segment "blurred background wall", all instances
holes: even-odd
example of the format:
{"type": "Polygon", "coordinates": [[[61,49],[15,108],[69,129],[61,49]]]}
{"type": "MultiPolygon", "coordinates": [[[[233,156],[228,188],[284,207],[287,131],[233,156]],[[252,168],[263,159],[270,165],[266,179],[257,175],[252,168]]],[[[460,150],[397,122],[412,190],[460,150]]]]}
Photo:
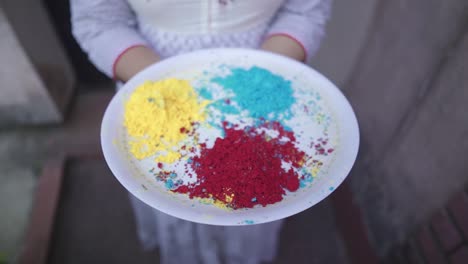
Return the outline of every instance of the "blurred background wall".
{"type": "MultiPolygon", "coordinates": [[[[355,202],[359,205],[368,235],[373,247],[380,256],[385,256],[416,233],[432,215],[443,208],[454,194],[463,190],[468,182],[468,165],[466,158],[468,151],[468,70],[468,1],[464,0],[357,0],[353,1],[335,0],[331,19],[327,27],[327,36],[311,65],[337,84],[351,101],[359,120],[361,132],[361,145],[359,157],[349,178],[355,202]]],[[[19,119],[19,123],[49,122],[58,122],[66,117],[66,107],[73,94],[94,92],[100,89],[113,90],[110,82],[92,66],[71,36],[68,1],[48,0],[29,3],[27,9],[21,8],[26,1],[5,0],[0,3],[0,87],[0,123],[19,119]],[[35,119],[43,111],[49,119],[35,119]],[[41,110],[26,112],[36,104],[41,110]],[[11,115],[22,111],[26,114],[11,115]]],[[[13,227],[8,240],[1,240],[0,251],[13,250],[19,243],[24,226],[20,224],[15,227],[2,225],[0,220],[0,232],[6,232],[13,227]]],[[[21,219],[26,223],[30,201],[18,206],[5,222],[21,219]]],[[[0,200],[7,201],[21,185],[9,184],[8,192],[0,190],[0,200]]],[[[34,188],[29,186],[26,191],[33,192],[34,188]]],[[[10,145],[2,154],[12,149],[10,145]]]]}
{"type": "Polygon", "coordinates": [[[59,122],[63,120],[64,114],[75,84],[75,75],[63,48],[63,44],[58,38],[49,18],[47,11],[39,1],[17,1],[5,0],[0,3],[0,32],[1,36],[0,49],[0,76],[2,91],[0,99],[0,125],[11,124],[35,124],[59,122]]]}
{"type": "Polygon", "coordinates": [[[362,51],[362,47],[367,39],[367,34],[374,18],[374,10],[379,0],[356,0],[352,1],[338,0],[333,0],[332,16],[327,25],[326,34],[321,46],[318,52],[312,61],[311,66],[316,69],[335,82],[338,87],[343,88],[351,73],[362,51]]]}
{"type": "Polygon", "coordinates": [[[468,152],[468,15],[468,2],[464,0],[417,0],[409,1],[403,0],[387,1],[383,0],[378,3],[368,37],[344,87],[344,91],[350,100],[357,114],[361,131],[361,145],[359,158],[349,179],[352,184],[355,199],[363,212],[371,240],[380,255],[386,255],[390,249],[417,231],[431,215],[443,208],[455,193],[465,190],[468,179],[468,164],[465,157],[468,152]]]}

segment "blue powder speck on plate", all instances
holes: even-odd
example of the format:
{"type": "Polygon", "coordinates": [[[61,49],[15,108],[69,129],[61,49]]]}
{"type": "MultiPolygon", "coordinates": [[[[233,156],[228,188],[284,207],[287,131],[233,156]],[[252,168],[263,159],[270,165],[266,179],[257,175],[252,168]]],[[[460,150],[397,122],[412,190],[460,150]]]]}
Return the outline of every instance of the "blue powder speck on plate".
{"type": "Polygon", "coordinates": [[[303,172],[303,178],[300,179],[300,188],[303,188],[307,186],[311,183],[314,181],[312,180],[314,180],[312,175],[303,169],[302,174],[303,172]]]}
{"type": "Polygon", "coordinates": [[[173,183],[172,179],[167,179],[166,184],[165,182],[165,187],[168,189],[172,189],[174,187],[174,183],[173,183]]]}

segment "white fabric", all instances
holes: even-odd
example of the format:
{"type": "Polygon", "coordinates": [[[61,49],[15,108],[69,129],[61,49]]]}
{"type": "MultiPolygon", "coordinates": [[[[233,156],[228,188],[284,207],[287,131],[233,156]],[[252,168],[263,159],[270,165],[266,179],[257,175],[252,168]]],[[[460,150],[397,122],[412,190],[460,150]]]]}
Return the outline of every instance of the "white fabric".
{"type": "Polygon", "coordinates": [[[152,37],[153,41],[153,48],[160,56],[164,58],[196,50],[214,47],[234,47],[257,48],[260,44],[266,28],[267,24],[261,24],[247,31],[228,34],[212,35],[194,35],[183,37],[176,33],[159,30],[149,25],[143,24],[140,28],[141,32],[152,37]]]}
{"type": "Polygon", "coordinates": [[[175,218],[155,210],[144,204],[132,195],[129,195],[135,211],[139,236],[146,248],[151,248],[159,246],[161,257],[161,263],[166,264],[192,263],[207,264],[225,263],[228,264],[256,264],[262,262],[269,262],[273,260],[277,250],[279,232],[283,221],[277,221],[270,223],[259,225],[236,227],[226,227],[198,224],[175,218]]]}
{"type": "MultiPolygon", "coordinates": [[[[72,27],[74,36],[96,67],[109,76],[112,76],[112,65],[121,52],[131,46],[141,44],[152,48],[163,58],[199,49],[215,47],[237,47],[258,48],[266,35],[280,33],[289,35],[303,44],[310,58],[316,50],[322,37],[324,24],[329,14],[330,0],[129,0],[131,5],[125,0],[71,0],[72,27]],[[211,13],[200,12],[209,2],[211,13]],[[184,15],[179,15],[174,11],[183,9],[184,15]],[[194,7],[198,5],[198,12],[190,12],[194,7]],[[169,20],[172,19],[181,21],[175,22],[169,20]],[[163,17],[153,17],[159,15],[163,17]]],[[[243,227],[220,227],[197,224],[171,217],[149,207],[130,195],[136,218],[138,235],[144,247],[148,249],[156,247],[160,249],[162,264],[181,263],[228,263],[256,264],[262,261],[272,261],[277,250],[279,231],[283,221],[243,227]]]]}
{"type": "Polygon", "coordinates": [[[129,0],[130,5],[137,14],[139,21],[143,24],[150,25],[161,30],[178,33],[193,34],[198,34],[202,33],[209,34],[237,32],[248,30],[254,26],[262,24],[267,24],[272,18],[283,2],[283,0],[267,0],[239,1],[225,0],[221,1],[205,0],[160,0],[156,1],[140,0],[129,0]]]}
{"type": "Polygon", "coordinates": [[[121,0],[71,0],[71,9],[72,32],[83,50],[88,54],[89,58],[95,65],[100,70],[111,78],[113,74],[113,65],[118,56],[127,48],[134,45],[150,45],[142,35],[136,30],[137,24],[136,18],[125,1],[121,0]]]}
{"type": "MultiPolygon", "coordinates": [[[[324,26],[329,14],[331,0],[284,0],[278,11],[277,4],[278,0],[270,0],[273,8],[268,8],[269,11],[255,19],[240,19],[244,22],[236,22],[236,17],[225,14],[229,14],[227,6],[225,11],[217,13],[225,15],[225,23],[220,21],[224,19],[219,14],[218,21],[227,25],[219,27],[211,32],[202,32],[187,34],[187,29],[174,30],[164,29],[147,16],[157,8],[164,12],[172,8],[172,3],[191,3],[203,0],[132,0],[133,2],[140,1],[151,3],[152,8],[148,7],[151,12],[146,13],[145,9],[134,3],[134,11],[126,0],[71,0],[72,30],[76,39],[96,67],[110,77],[113,77],[112,66],[118,56],[128,47],[139,44],[144,44],[152,48],[163,58],[199,49],[217,47],[241,47],[258,48],[266,35],[285,33],[296,39],[305,47],[308,61],[313,56],[317,49],[323,36],[324,26]],[[277,10],[272,18],[267,19],[272,10],[277,10]],[[161,4],[166,2],[167,6],[161,4]]],[[[210,0],[211,5],[223,5],[219,2],[228,2],[228,6],[238,3],[248,3],[265,0],[210,0]]],[[[166,12],[176,20],[183,19],[176,13],[166,12]]],[[[194,12],[193,16],[199,16],[201,12],[194,12]]],[[[166,26],[170,28],[176,25],[166,26]]],[[[255,14],[255,10],[250,12],[255,14]]]]}

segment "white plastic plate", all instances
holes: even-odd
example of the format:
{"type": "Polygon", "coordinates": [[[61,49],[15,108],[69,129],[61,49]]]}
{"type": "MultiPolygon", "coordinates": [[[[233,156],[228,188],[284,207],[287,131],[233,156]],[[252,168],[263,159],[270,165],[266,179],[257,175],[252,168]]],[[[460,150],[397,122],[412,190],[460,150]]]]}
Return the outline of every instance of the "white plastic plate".
{"type": "Polygon", "coordinates": [[[244,49],[209,49],[173,57],[151,66],[138,74],[124,85],[113,98],[106,110],[101,126],[101,143],[106,162],[117,179],[127,190],[142,201],[156,209],[175,217],[195,222],[216,225],[243,225],[264,223],[284,218],[300,212],[316,204],[325,198],[341,184],[351,170],[357,155],[359,143],[358,124],[354,113],[349,103],[337,87],[325,77],[310,67],[285,57],[261,51],[244,49]],[[325,136],[327,140],[327,148],[334,149],[331,153],[316,158],[324,165],[314,170],[314,177],[295,192],[287,192],[282,201],[264,207],[258,206],[248,209],[225,210],[197,199],[191,199],[186,195],[171,192],[148,171],[155,166],[154,159],[137,160],[128,151],[128,136],[123,123],[125,109],[124,104],[136,87],[148,80],[155,81],[171,77],[189,80],[195,88],[202,75],[205,80],[207,75],[217,76],[216,70],[227,66],[245,68],[256,66],[266,69],[291,81],[297,109],[307,108],[308,115],[303,116],[299,111],[288,123],[295,133],[301,130],[305,143],[300,147],[312,156],[316,150],[311,146],[306,144],[309,139],[316,140],[325,136]]]}

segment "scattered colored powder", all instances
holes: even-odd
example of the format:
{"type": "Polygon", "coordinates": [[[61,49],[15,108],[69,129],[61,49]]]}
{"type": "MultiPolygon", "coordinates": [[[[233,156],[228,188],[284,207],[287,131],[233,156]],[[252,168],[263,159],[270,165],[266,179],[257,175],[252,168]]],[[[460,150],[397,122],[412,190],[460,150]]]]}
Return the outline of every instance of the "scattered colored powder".
{"type": "Polygon", "coordinates": [[[305,187],[312,182],[314,178],[313,175],[305,171],[305,168],[304,171],[301,173],[303,174],[300,179],[300,188],[304,188],[305,187]]]}
{"type": "MultiPolygon", "coordinates": [[[[202,203],[210,204],[223,209],[251,208],[257,205],[265,206],[281,201],[286,190],[292,192],[311,183],[322,165],[314,162],[311,170],[304,169],[306,154],[296,148],[294,132],[280,122],[292,117],[291,107],[295,102],[291,82],[265,69],[253,67],[249,69],[237,68],[229,68],[230,73],[224,77],[216,77],[210,80],[232,91],[232,97],[214,101],[201,101],[188,81],[171,79],[155,82],[147,82],[137,88],[126,103],[125,110],[124,124],[131,138],[129,141],[130,151],[136,158],[142,159],[155,155],[159,171],[149,170],[158,181],[163,183],[168,190],[186,194],[202,203]],[[202,123],[220,129],[222,137],[217,139],[210,150],[202,143],[199,156],[187,158],[187,164],[196,174],[198,180],[194,183],[184,183],[174,172],[165,170],[163,163],[172,163],[182,158],[181,150],[193,152],[194,148],[181,143],[187,143],[186,139],[194,135],[194,125],[202,123]],[[257,120],[254,126],[240,130],[236,125],[228,124],[226,114],[237,115],[244,111],[257,120]],[[221,120],[212,120],[204,118],[206,107],[214,107],[222,113],[221,120]],[[276,131],[280,135],[272,137],[262,130],[256,130],[260,127],[276,131]]],[[[335,150],[326,146],[329,139],[318,139],[317,143],[312,143],[310,147],[315,149],[315,156],[326,156],[335,150]]],[[[208,88],[202,87],[196,90],[201,99],[213,100],[213,96],[208,88]]],[[[316,123],[325,123],[328,119],[323,113],[314,114],[316,123]]],[[[304,110],[309,114],[319,110],[305,105],[304,110]]],[[[192,143],[199,144],[195,136],[192,143]]],[[[245,219],[246,224],[252,224],[245,219]]]]}
{"type": "Polygon", "coordinates": [[[181,141],[187,138],[187,133],[190,132],[194,123],[205,119],[203,111],[208,102],[199,102],[196,94],[193,88],[188,81],[175,79],[167,79],[162,81],[152,82],[149,81],[136,88],[125,105],[125,112],[124,123],[128,133],[133,138],[129,141],[130,151],[137,159],[143,159],[158,154],[155,162],[171,163],[179,159],[181,155],[178,150],[178,146],[181,141]],[[180,133],[184,130],[186,133],[180,133]]]}
{"type": "Polygon", "coordinates": [[[174,187],[174,183],[173,183],[172,179],[167,179],[165,185],[167,189],[172,189],[174,187]]]}
{"type": "Polygon", "coordinates": [[[220,209],[226,210],[228,211],[232,210],[227,206],[227,204],[219,200],[216,200],[212,198],[203,198],[199,199],[199,202],[203,204],[212,205],[220,209]]]}
{"type": "Polygon", "coordinates": [[[218,109],[224,114],[239,114],[240,112],[237,108],[232,105],[227,103],[224,101],[217,101],[210,103],[209,106],[212,106],[218,109]]]}
{"type": "Polygon", "coordinates": [[[251,208],[259,203],[263,206],[281,201],[286,190],[295,192],[299,187],[299,176],[297,171],[303,163],[305,158],[305,153],[297,149],[294,145],[295,138],[292,132],[284,130],[278,122],[263,124],[267,126],[276,128],[280,135],[267,141],[265,132],[258,133],[253,129],[237,130],[233,127],[229,128],[224,124],[226,134],[225,138],[218,138],[211,149],[205,148],[201,150],[200,156],[193,158],[192,168],[198,175],[197,182],[189,185],[181,185],[173,191],[180,193],[188,193],[191,198],[212,198],[217,201],[221,201],[233,209],[244,208],[251,208]],[[291,164],[291,168],[286,172],[282,167],[282,161],[291,164]],[[284,136],[290,140],[285,141],[284,136]]]}
{"type": "Polygon", "coordinates": [[[232,98],[242,110],[247,110],[252,118],[262,118],[269,121],[277,120],[281,117],[288,120],[292,116],[290,108],[295,101],[290,81],[265,69],[257,67],[253,67],[249,69],[235,68],[231,68],[231,74],[225,77],[216,77],[211,80],[216,83],[234,92],[234,97],[232,98]]]}
{"type": "Polygon", "coordinates": [[[201,87],[203,88],[200,88],[198,92],[200,96],[208,100],[212,100],[213,99],[212,95],[209,90],[205,87],[201,87]]]}

